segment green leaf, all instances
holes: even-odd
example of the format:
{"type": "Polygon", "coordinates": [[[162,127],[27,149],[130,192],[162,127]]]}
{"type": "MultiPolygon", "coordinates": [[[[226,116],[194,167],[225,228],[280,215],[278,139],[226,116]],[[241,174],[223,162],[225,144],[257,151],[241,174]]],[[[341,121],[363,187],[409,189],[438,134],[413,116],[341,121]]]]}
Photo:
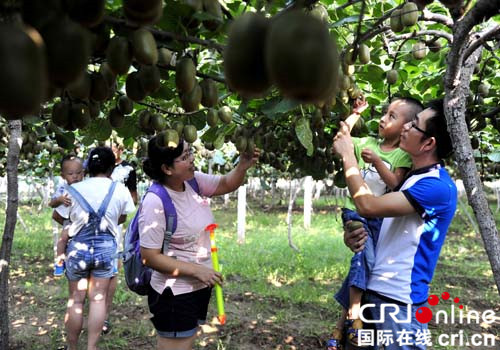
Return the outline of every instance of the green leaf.
{"type": "Polygon", "coordinates": [[[205,142],[212,142],[212,143],[216,140],[218,133],[219,127],[217,126],[209,128],[201,137],[201,140],[205,142]]]}
{"type": "Polygon", "coordinates": [[[138,126],[137,113],[133,113],[135,114],[125,116],[123,125],[121,128],[117,128],[116,131],[118,135],[119,136],[123,138],[136,138],[143,134],[144,133],[140,130],[138,126]]]}
{"type": "Polygon", "coordinates": [[[224,145],[225,135],[223,132],[220,132],[217,136],[217,137],[213,142],[213,144],[216,149],[220,149],[224,145]]]}
{"type": "Polygon", "coordinates": [[[191,124],[195,126],[197,130],[202,130],[206,125],[206,115],[204,111],[200,111],[200,112],[190,115],[188,118],[191,124]]]}
{"type": "MultiPolygon", "coordinates": [[[[92,141],[96,140],[100,141],[104,141],[108,140],[111,135],[112,131],[111,126],[108,120],[103,118],[100,118],[93,121],[85,130],[85,134],[86,134],[85,138],[92,138],[92,141]]],[[[86,144],[89,145],[93,143],[91,142],[86,144]]]]}
{"type": "Polygon", "coordinates": [[[278,99],[274,99],[268,102],[270,103],[265,105],[262,108],[262,112],[267,115],[269,116],[273,116],[280,113],[285,113],[290,111],[294,109],[298,106],[300,105],[300,103],[296,101],[288,99],[276,100],[278,99]]]}
{"type": "Polygon", "coordinates": [[[354,15],[352,16],[346,17],[336,22],[331,24],[330,27],[333,28],[339,27],[344,25],[347,24],[353,23],[357,23],[359,19],[359,17],[358,15],[354,15]]]}
{"type": "Polygon", "coordinates": [[[312,156],[314,150],[313,147],[312,139],[313,137],[312,132],[310,128],[309,120],[305,117],[300,117],[302,118],[299,118],[296,124],[295,129],[296,134],[301,144],[306,148],[308,156],[312,156]]]}
{"type": "Polygon", "coordinates": [[[500,162],[500,151],[496,151],[498,152],[494,152],[487,155],[488,159],[494,162],[500,162]]]}

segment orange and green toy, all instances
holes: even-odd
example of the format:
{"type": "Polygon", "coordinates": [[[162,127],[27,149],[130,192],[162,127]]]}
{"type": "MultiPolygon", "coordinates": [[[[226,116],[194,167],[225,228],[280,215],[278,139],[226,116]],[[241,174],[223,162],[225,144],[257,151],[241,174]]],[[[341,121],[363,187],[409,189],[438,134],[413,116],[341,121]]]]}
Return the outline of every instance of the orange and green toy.
{"type": "MultiPolygon", "coordinates": [[[[209,225],[204,229],[210,233],[211,250],[213,267],[216,272],[220,272],[218,257],[218,250],[215,243],[215,236],[214,232],[218,225],[214,223],[209,225]]],[[[222,289],[221,285],[217,283],[214,288],[215,288],[216,303],[217,307],[218,315],[218,319],[221,325],[224,325],[226,321],[226,316],[224,308],[224,301],[223,296],[222,289]]]]}

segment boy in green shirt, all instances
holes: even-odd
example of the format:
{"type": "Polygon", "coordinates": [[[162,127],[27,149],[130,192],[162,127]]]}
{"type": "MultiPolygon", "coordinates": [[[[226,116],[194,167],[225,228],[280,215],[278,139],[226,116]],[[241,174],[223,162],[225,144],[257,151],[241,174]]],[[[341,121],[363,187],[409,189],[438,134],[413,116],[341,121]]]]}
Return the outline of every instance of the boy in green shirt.
{"type": "MultiPolygon", "coordinates": [[[[395,98],[379,121],[379,139],[369,136],[361,138],[352,137],[356,157],[362,176],[372,192],[376,196],[380,196],[398,186],[412,165],[410,156],[399,148],[400,135],[405,124],[415,118],[416,114],[423,110],[422,103],[412,98],[395,98]]],[[[338,321],[328,346],[328,350],[335,350],[339,349],[343,331],[345,324],[349,340],[352,344],[357,345],[357,330],[362,328],[362,323],[359,319],[359,313],[362,295],[366,287],[369,272],[374,262],[374,253],[382,220],[378,218],[366,218],[359,216],[351,198],[349,198],[343,211],[342,216],[344,226],[347,221],[360,222],[364,225],[369,235],[364,251],[354,254],[348,276],[335,298],[343,307],[342,317],[338,321]]],[[[359,114],[369,105],[362,99],[355,102],[353,114],[359,114]]]]}

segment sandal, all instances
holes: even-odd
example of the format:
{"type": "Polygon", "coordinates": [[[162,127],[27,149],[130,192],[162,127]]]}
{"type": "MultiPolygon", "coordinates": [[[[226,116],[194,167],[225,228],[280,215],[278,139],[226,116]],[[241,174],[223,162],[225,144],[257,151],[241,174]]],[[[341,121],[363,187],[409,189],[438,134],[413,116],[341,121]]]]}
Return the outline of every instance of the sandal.
{"type": "Polygon", "coordinates": [[[351,345],[356,348],[364,348],[367,346],[363,345],[359,345],[359,330],[363,329],[363,324],[361,320],[359,319],[351,320],[353,319],[349,319],[345,321],[345,325],[347,336],[347,338],[350,344],[351,345]]]}
{"type": "Polygon", "coordinates": [[[102,328],[102,335],[105,335],[110,333],[111,331],[111,324],[109,320],[105,320],[102,328]]]}
{"type": "Polygon", "coordinates": [[[336,327],[332,333],[331,337],[327,342],[326,347],[327,345],[327,350],[341,350],[343,349],[342,342],[343,334],[343,330],[336,327]]]}

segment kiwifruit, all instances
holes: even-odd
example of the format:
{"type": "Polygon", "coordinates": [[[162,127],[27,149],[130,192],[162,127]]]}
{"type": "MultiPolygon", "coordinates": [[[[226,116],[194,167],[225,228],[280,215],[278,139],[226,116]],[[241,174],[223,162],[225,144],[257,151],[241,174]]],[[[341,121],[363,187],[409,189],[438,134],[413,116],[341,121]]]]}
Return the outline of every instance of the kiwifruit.
{"type": "Polygon", "coordinates": [[[216,126],[219,119],[218,114],[216,110],[212,108],[209,108],[206,115],[207,120],[207,124],[211,127],[212,127],[216,126]]]}
{"type": "Polygon", "coordinates": [[[391,85],[395,84],[397,82],[398,78],[398,74],[397,70],[393,69],[390,69],[386,74],[387,83],[391,85]]]}
{"type": "Polygon", "coordinates": [[[128,71],[132,62],[132,51],[128,41],[125,37],[115,36],[110,40],[106,53],[107,62],[109,66],[114,73],[118,75],[126,74],[128,71]]]}
{"type": "Polygon", "coordinates": [[[440,51],[442,47],[441,43],[439,41],[435,40],[433,41],[431,41],[427,42],[427,46],[430,51],[435,53],[440,51]]]}
{"type": "Polygon", "coordinates": [[[69,15],[71,19],[87,27],[93,27],[99,24],[103,20],[105,11],[105,0],[64,0],[66,10],[69,15]]]}
{"type": "Polygon", "coordinates": [[[395,32],[399,32],[403,30],[404,28],[404,26],[402,22],[401,13],[402,12],[401,9],[396,9],[391,13],[390,20],[390,26],[392,31],[395,32]]]}
{"type": "Polygon", "coordinates": [[[108,119],[109,122],[112,128],[119,128],[123,126],[124,122],[124,115],[116,108],[112,108],[109,112],[108,119]]]}
{"type": "Polygon", "coordinates": [[[232,113],[231,109],[227,106],[222,106],[218,111],[218,116],[220,120],[222,120],[223,123],[228,124],[232,121],[232,113]]]}
{"type": "Polygon", "coordinates": [[[110,41],[110,28],[107,24],[103,22],[96,26],[90,29],[92,35],[91,38],[91,50],[94,56],[104,56],[107,48],[110,41]]]}
{"type": "Polygon", "coordinates": [[[163,13],[163,0],[123,0],[123,10],[126,18],[130,21],[139,25],[148,25],[156,23],[161,17],[163,13]]]}
{"type": "Polygon", "coordinates": [[[184,57],[179,60],[176,64],[176,75],[175,80],[177,89],[181,92],[188,92],[192,91],[195,85],[196,81],[196,68],[192,59],[188,57],[184,57]]]}
{"type": "Polygon", "coordinates": [[[250,12],[246,12],[232,23],[229,32],[227,45],[224,51],[224,71],[227,83],[232,90],[236,91],[241,95],[249,97],[258,96],[266,92],[271,85],[266,67],[265,60],[264,49],[270,21],[261,14],[250,12]]]}
{"type": "Polygon", "coordinates": [[[123,96],[120,96],[117,103],[117,107],[120,111],[122,114],[127,115],[133,112],[133,101],[125,95],[121,95],[123,96]]]}
{"type": "Polygon", "coordinates": [[[363,227],[363,223],[359,221],[354,220],[347,223],[346,227],[348,231],[353,231],[363,227]]]}
{"type": "Polygon", "coordinates": [[[201,104],[206,107],[213,107],[217,104],[218,100],[218,92],[216,84],[212,79],[204,79],[200,82],[199,86],[200,85],[202,91],[202,95],[201,104]]]}
{"type": "Polygon", "coordinates": [[[66,101],[63,100],[53,105],[51,119],[52,117],[52,122],[56,125],[62,128],[66,128],[70,121],[69,118],[69,112],[70,104],[66,101]]]}
{"type": "Polygon", "coordinates": [[[163,137],[163,145],[164,147],[173,148],[177,148],[178,145],[180,140],[179,135],[176,130],[170,129],[166,129],[163,133],[162,131],[163,137]]]}
{"type": "Polygon", "coordinates": [[[309,13],[312,16],[327,24],[329,21],[329,15],[327,10],[324,5],[320,3],[316,3],[309,13]]]}
{"type": "Polygon", "coordinates": [[[142,27],[131,33],[130,38],[130,42],[132,50],[134,56],[138,62],[147,65],[153,65],[157,64],[158,60],[158,52],[155,38],[150,31],[142,27]]]}
{"type": "Polygon", "coordinates": [[[90,46],[89,33],[80,25],[66,17],[52,21],[44,27],[41,33],[45,43],[48,62],[48,67],[49,77],[53,84],[60,87],[63,87],[76,80],[86,69],[90,55],[90,46]]]}
{"type": "Polygon", "coordinates": [[[46,0],[42,1],[38,0],[24,0],[19,2],[21,5],[21,10],[22,18],[24,23],[35,28],[39,30],[55,18],[59,17],[63,14],[64,10],[62,6],[61,0],[46,0]]]}
{"type": "Polygon", "coordinates": [[[151,113],[146,109],[144,109],[138,112],[138,122],[140,129],[145,130],[152,128],[151,121],[151,113]]]}
{"type": "Polygon", "coordinates": [[[252,155],[254,154],[255,146],[255,142],[253,137],[249,137],[247,140],[247,145],[245,151],[245,153],[252,155]]]}
{"type": "Polygon", "coordinates": [[[480,83],[478,87],[478,93],[483,97],[487,97],[489,93],[489,85],[485,83],[480,83]]]}
{"type": "Polygon", "coordinates": [[[103,62],[100,66],[99,71],[103,76],[109,88],[115,84],[116,80],[116,73],[114,73],[107,62],[103,62]]]}
{"type": "Polygon", "coordinates": [[[99,115],[101,106],[99,102],[91,100],[90,99],[88,104],[89,112],[89,113],[92,120],[96,119],[99,115]]]}
{"type": "Polygon", "coordinates": [[[413,45],[412,52],[413,57],[418,60],[423,59],[426,55],[427,50],[427,46],[422,42],[419,41],[413,45]]]}
{"type": "Polygon", "coordinates": [[[163,48],[158,48],[158,64],[161,65],[165,66],[169,66],[171,62],[173,53],[167,48],[163,48]]]}
{"type": "Polygon", "coordinates": [[[241,153],[245,152],[245,151],[247,147],[247,138],[243,136],[239,136],[236,140],[235,146],[237,150],[241,153]]]}
{"type": "Polygon", "coordinates": [[[204,11],[210,15],[214,19],[207,20],[203,20],[203,26],[209,30],[215,31],[221,26],[223,19],[223,15],[221,6],[218,0],[202,0],[204,11]]]}
{"type": "Polygon", "coordinates": [[[343,188],[347,187],[347,186],[344,173],[341,169],[339,172],[338,170],[334,176],[334,185],[339,188],[343,188]]]}
{"type": "Polygon", "coordinates": [[[354,51],[352,47],[350,47],[344,52],[343,57],[343,63],[346,65],[354,65],[355,62],[354,57],[354,51]]]}
{"type": "Polygon", "coordinates": [[[69,110],[69,119],[72,125],[77,128],[82,129],[86,127],[90,122],[91,120],[87,104],[82,103],[73,103],[69,110]]]}
{"type": "Polygon", "coordinates": [[[68,85],[67,91],[73,99],[88,99],[90,95],[91,87],[91,76],[87,72],[83,72],[83,73],[77,80],[72,83],[68,85]]]}
{"type": "Polygon", "coordinates": [[[182,134],[184,127],[184,123],[182,121],[178,120],[172,123],[172,129],[176,130],[178,134],[182,134]]]}
{"type": "Polygon", "coordinates": [[[30,114],[36,113],[44,99],[44,94],[48,85],[45,58],[40,35],[33,29],[26,30],[16,25],[4,23],[0,23],[0,67],[0,75],[1,79],[0,88],[0,114],[7,119],[15,119],[30,114]]]}
{"type": "Polygon", "coordinates": [[[136,102],[142,101],[147,95],[147,93],[142,86],[138,72],[135,72],[128,74],[126,81],[126,93],[128,97],[132,100],[136,102]]]}
{"type": "Polygon", "coordinates": [[[341,74],[339,78],[340,80],[340,89],[346,91],[351,87],[351,81],[349,78],[349,76],[341,74]]]}
{"type": "Polygon", "coordinates": [[[300,11],[291,11],[274,19],[269,31],[266,42],[266,66],[271,79],[283,95],[304,102],[314,102],[323,100],[331,94],[331,87],[336,86],[339,67],[339,60],[336,42],[330,35],[327,26],[319,20],[300,11]]]}
{"type": "Polygon", "coordinates": [[[193,125],[187,124],[189,125],[185,125],[183,131],[184,138],[186,142],[191,143],[195,142],[197,138],[197,130],[195,126],[193,125]]]}
{"type": "Polygon", "coordinates": [[[416,4],[412,2],[406,2],[402,8],[401,15],[401,21],[402,25],[407,26],[412,26],[417,23],[418,17],[418,9],[416,4]]]}
{"type": "Polygon", "coordinates": [[[155,113],[151,115],[150,123],[152,127],[155,131],[160,132],[164,130],[166,126],[166,120],[160,115],[155,113]]]}
{"type": "Polygon", "coordinates": [[[186,112],[190,112],[197,111],[201,102],[202,96],[202,91],[200,85],[196,83],[194,87],[191,91],[187,93],[183,93],[181,96],[181,103],[182,107],[186,112]]]}
{"type": "Polygon", "coordinates": [[[370,50],[367,45],[363,44],[361,44],[360,46],[359,44],[358,52],[359,62],[362,64],[366,64],[370,62],[370,50]]]}
{"type": "Polygon", "coordinates": [[[91,73],[91,83],[90,98],[95,101],[101,102],[107,99],[109,95],[109,88],[107,82],[102,74],[98,72],[91,73]]]}
{"type": "Polygon", "coordinates": [[[158,91],[161,85],[159,68],[155,65],[142,65],[139,70],[138,75],[139,73],[139,78],[141,85],[144,90],[148,95],[154,92],[158,91]]]}

